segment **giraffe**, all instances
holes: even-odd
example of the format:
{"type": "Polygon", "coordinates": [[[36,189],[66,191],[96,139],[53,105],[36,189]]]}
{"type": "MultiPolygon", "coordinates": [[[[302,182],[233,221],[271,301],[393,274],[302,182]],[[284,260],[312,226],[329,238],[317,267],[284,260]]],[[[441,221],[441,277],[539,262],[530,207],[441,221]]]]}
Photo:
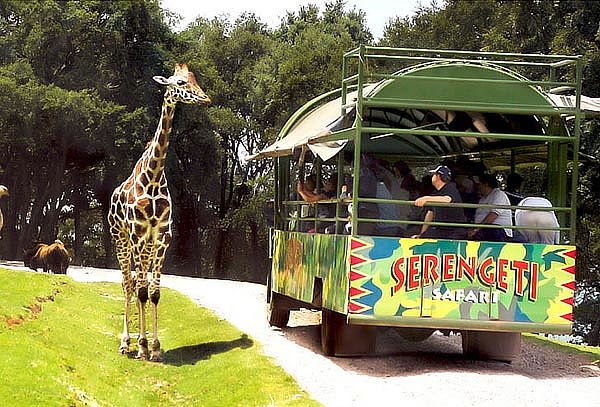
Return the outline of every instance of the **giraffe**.
{"type": "Polygon", "coordinates": [[[122,354],[129,353],[130,337],[129,333],[130,305],[132,297],[136,295],[139,315],[138,359],[159,361],[161,356],[157,325],[157,309],[160,297],[160,273],[171,238],[171,200],[164,171],[165,161],[176,103],[210,104],[211,100],[198,85],[193,74],[184,63],[181,67],[176,63],[174,75],[167,79],[161,76],[153,76],[154,80],[167,88],[163,100],[161,117],[156,131],[129,177],[115,189],[112,195],[108,217],[109,226],[118,261],[122,272],[122,286],[125,298],[124,328],[119,349],[122,354]],[[153,343],[151,356],[149,355],[145,312],[147,299],[151,299],[153,343]],[[152,273],[152,280],[149,284],[148,273],[152,273]]]}

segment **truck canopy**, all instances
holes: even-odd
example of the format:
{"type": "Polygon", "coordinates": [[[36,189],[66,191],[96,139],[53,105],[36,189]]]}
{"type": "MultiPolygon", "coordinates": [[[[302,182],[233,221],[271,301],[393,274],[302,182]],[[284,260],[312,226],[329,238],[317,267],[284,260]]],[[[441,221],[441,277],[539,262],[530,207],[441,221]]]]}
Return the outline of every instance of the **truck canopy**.
{"type": "MultiPolygon", "coordinates": [[[[548,127],[538,116],[553,116],[568,119],[574,116],[569,112],[576,107],[576,96],[554,94],[566,89],[542,89],[518,74],[496,64],[470,62],[459,63],[430,63],[411,67],[394,74],[395,78],[364,86],[362,94],[373,107],[366,103],[363,121],[370,127],[429,130],[471,131],[481,133],[490,133],[490,137],[474,137],[434,136],[419,134],[379,134],[368,137],[361,147],[364,152],[383,152],[404,156],[420,157],[425,160],[483,150],[500,149],[509,142],[511,149],[520,144],[530,146],[542,144],[543,140],[529,140],[517,141],[494,137],[494,133],[512,133],[518,135],[545,135],[548,127]],[[535,114],[521,114],[524,109],[535,114]]],[[[356,126],[356,105],[357,91],[348,92],[344,107],[340,88],[311,100],[298,110],[283,127],[276,142],[247,158],[251,160],[292,155],[297,148],[306,146],[324,161],[336,155],[351,138],[356,126]]],[[[581,96],[580,108],[586,116],[600,115],[600,99],[581,96]]]]}

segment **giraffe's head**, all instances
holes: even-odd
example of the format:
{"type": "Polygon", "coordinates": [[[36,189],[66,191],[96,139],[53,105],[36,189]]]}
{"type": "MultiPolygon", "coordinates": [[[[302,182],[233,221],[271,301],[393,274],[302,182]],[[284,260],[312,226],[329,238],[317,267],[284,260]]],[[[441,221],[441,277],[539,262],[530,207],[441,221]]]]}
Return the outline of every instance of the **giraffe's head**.
{"type": "Polygon", "coordinates": [[[194,74],[188,70],[187,64],[180,65],[176,64],[174,73],[170,78],[165,78],[162,76],[154,76],[153,79],[160,84],[167,86],[167,90],[165,96],[166,99],[171,99],[176,102],[203,104],[210,104],[211,100],[200,87],[196,82],[194,74]]]}

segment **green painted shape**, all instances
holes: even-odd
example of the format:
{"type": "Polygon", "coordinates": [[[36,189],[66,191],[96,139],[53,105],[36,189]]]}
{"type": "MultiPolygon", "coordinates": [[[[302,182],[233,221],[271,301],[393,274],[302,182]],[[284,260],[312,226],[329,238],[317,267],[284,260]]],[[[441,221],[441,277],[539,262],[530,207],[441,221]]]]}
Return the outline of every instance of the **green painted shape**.
{"type": "MultiPolygon", "coordinates": [[[[496,66],[454,62],[446,64],[424,65],[406,71],[397,79],[387,81],[372,96],[372,100],[383,99],[392,99],[421,101],[433,101],[441,105],[455,102],[462,103],[481,103],[487,105],[496,105],[501,107],[512,106],[533,106],[547,108],[552,105],[539,91],[532,86],[523,83],[521,78],[514,73],[496,66]],[[420,77],[473,79],[473,82],[456,82],[437,80],[416,79],[420,77]],[[476,79],[491,80],[507,80],[511,83],[491,83],[487,82],[477,83],[476,79]]],[[[494,112],[494,108],[488,111],[494,112]]]]}
{"type": "Polygon", "coordinates": [[[272,289],[279,293],[284,294],[299,300],[308,302],[312,301],[312,295],[314,283],[314,274],[306,272],[312,268],[307,267],[307,251],[310,251],[312,247],[312,239],[308,239],[301,233],[275,231],[275,247],[272,266],[272,289]]]}
{"type": "Polygon", "coordinates": [[[528,301],[521,301],[518,305],[522,314],[526,315],[531,321],[538,322],[542,322],[546,320],[547,316],[546,311],[550,306],[552,301],[556,301],[559,297],[558,297],[560,290],[557,286],[554,278],[541,280],[539,281],[538,298],[535,303],[528,301]]]}
{"type": "Polygon", "coordinates": [[[274,237],[274,252],[272,266],[272,289],[281,294],[309,303],[313,301],[314,283],[316,278],[321,278],[323,283],[323,307],[342,313],[346,312],[348,292],[347,236],[337,235],[312,234],[295,232],[286,232],[277,230],[274,237]]]}

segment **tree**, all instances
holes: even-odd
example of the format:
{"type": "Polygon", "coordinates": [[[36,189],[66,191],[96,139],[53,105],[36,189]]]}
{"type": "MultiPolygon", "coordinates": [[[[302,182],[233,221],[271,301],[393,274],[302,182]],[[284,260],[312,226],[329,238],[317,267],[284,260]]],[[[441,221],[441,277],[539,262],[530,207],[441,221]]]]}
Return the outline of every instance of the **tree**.
{"type": "MultiPolygon", "coordinates": [[[[14,216],[5,233],[18,233],[18,238],[5,243],[8,257],[18,257],[22,247],[35,239],[51,240],[56,237],[59,218],[78,217],[87,210],[106,210],[109,192],[119,175],[125,173],[133,159],[141,150],[152,132],[149,128],[149,112],[143,106],[154,99],[152,114],[160,108],[158,89],[147,85],[165,59],[164,45],[172,38],[156,1],[109,2],[95,1],[78,2],[72,1],[6,1],[0,8],[0,28],[3,34],[2,45],[3,84],[13,105],[4,105],[0,112],[3,122],[13,133],[2,141],[4,179],[16,188],[9,204],[14,216]]],[[[81,248],[85,236],[76,236],[75,249],[81,248]]],[[[109,242],[104,236],[104,251],[110,255],[109,242]]],[[[79,233],[87,228],[76,228],[79,233]]]]}

